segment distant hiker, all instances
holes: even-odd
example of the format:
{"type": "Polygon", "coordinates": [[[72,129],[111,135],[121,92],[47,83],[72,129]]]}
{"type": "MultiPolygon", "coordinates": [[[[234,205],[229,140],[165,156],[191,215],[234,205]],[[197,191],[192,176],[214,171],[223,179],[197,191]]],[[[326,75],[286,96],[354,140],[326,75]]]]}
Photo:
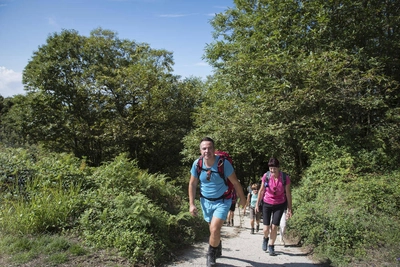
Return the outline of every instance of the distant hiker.
{"type": "Polygon", "coordinates": [[[286,218],[290,218],[292,215],[292,199],[290,187],[290,178],[288,174],[279,171],[279,161],[275,158],[271,158],[268,163],[269,171],[263,175],[262,180],[262,187],[261,185],[256,207],[257,212],[259,208],[259,204],[263,202],[263,221],[264,227],[263,231],[264,235],[263,239],[262,248],[264,251],[268,251],[269,255],[274,256],[276,255],[274,248],[274,244],[277,236],[277,231],[280,224],[280,220],[286,208],[287,212],[286,218]]]}
{"type": "Polygon", "coordinates": [[[227,222],[227,226],[234,226],[234,212],[235,212],[237,197],[235,189],[233,192],[232,199],[232,205],[231,203],[230,209],[228,213],[227,222]]]}
{"type": "Polygon", "coordinates": [[[216,257],[222,256],[222,246],[220,237],[222,225],[226,219],[232,203],[232,192],[227,192],[229,188],[226,180],[229,179],[240,198],[239,206],[245,206],[246,201],[243,189],[238,180],[234,171],[232,164],[227,160],[219,161],[224,156],[215,155],[214,141],[208,137],[204,137],[200,143],[200,149],[201,157],[194,161],[191,170],[191,175],[188,188],[189,200],[190,207],[189,210],[193,216],[197,216],[198,211],[195,205],[195,199],[197,186],[200,182],[200,202],[204,218],[209,224],[210,235],[209,240],[209,247],[207,255],[207,267],[216,265],[216,257]],[[223,163],[224,178],[220,177],[219,163],[223,163]],[[202,161],[200,173],[198,175],[198,162],[202,161]]]}
{"type": "MultiPolygon", "coordinates": [[[[259,232],[259,227],[261,216],[261,211],[256,212],[255,208],[257,204],[259,185],[255,183],[251,185],[251,189],[252,191],[248,193],[246,206],[250,206],[249,207],[250,217],[251,235],[255,233],[254,221],[256,221],[256,232],[259,232]]],[[[245,210],[246,207],[243,209],[245,210]]]]}

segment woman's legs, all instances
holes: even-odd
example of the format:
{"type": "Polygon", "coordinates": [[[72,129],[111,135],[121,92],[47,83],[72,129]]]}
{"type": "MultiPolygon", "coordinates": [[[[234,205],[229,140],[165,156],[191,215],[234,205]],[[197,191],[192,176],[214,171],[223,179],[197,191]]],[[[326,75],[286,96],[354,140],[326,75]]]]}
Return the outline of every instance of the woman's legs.
{"type": "Polygon", "coordinates": [[[278,227],[277,225],[272,224],[269,237],[270,237],[269,240],[269,245],[274,245],[274,244],[276,240],[278,227]]]}
{"type": "Polygon", "coordinates": [[[272,205],[264,204],[263,209],[263,218],[264,230],[263,228],[264,236],[263,245],[262,247],[264,251],[267,250],[267,243],[268,245],[268,251],[271,256],[272,256],[276,255],[274,249],[274,245],[277,235],[278,226],[279,226],[282,215],[284,211],[284,204],[276,205],[272,205]]]}

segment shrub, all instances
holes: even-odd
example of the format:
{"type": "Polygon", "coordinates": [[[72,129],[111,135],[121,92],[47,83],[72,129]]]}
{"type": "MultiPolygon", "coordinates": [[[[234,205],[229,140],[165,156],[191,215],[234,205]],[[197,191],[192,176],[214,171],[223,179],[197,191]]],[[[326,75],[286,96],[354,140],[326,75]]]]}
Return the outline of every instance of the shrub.
{"type": "Polygon", "coordinates": [[[128,257],[134,262],[154,266],[170,258],[173,250],[191,243],[196,239],[196,232],[194,228],[199,226],[203,229],[203,224],[191,226],[191,222],[196,219],[189,215],[187,206],[181,205],[182,193],[175,187],[167,182],[166,178],[162,175],[153,175],[139,169],[134,161],[129,161],[125,155],[121,155],[112,162],[97,169],[92,178],[96,183],[97,189],[87,193],[85,198],[88,208],[83,214],[80,221],[83,235],[90,244],[102,248],[112,247],[118,249],[122,255],[128,257]]]}
{"type": "Polygon", "coordinates": [[[390,173],[375,173],[365,174],[355,173],[352,163],[356,162],[347,154],[343,153],[341,157],[330,158],[326,156],[314,159],[312,166],[306,172],[300,187],[293,190],[293,205],[295,209],[295,215],[288,223],[288,232],[297,234],[301,239],[303,243],[313,248],[315,255],[323,259],[329,259],[333,266],[353,266],[359,264],[378,261],[381,266],[392,266],[400,254],[398,243],[400,230],[400,213],[398,209],[400,198],[400,176],[398,172],[390,173]]]}
{"type": "Polygon", "coordinates": [[[64,229],[73,227],[76,222],[76,219],[84,209],[81,199],[81,190],[89,188],[93,185],[87,177],[93,169],[86,167],[85,160],[80,160],[68,154],[49,153],[39,148],[34,147],[29,149],[2,148],[0,155],[0,186],[3,190],[1,192],[0,228],[6,233],[40,234],[44,232],[57,232],[64,229]]]}

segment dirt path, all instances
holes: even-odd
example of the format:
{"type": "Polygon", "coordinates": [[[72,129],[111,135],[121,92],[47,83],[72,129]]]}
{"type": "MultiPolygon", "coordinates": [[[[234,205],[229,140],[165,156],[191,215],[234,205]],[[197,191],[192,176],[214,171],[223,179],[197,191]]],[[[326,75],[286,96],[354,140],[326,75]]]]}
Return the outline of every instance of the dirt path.
{"type": "MultiPolygon", "coordinates": [[[[278,235],[275,245],[275,252],[279,255],[275,256],[270,256],[261,249],[263,237],[262,230],[255,234],[250,234],[250,224],[248,216],[239,216],[238,210],[235,211],[235,227],[222,226],[222,257],[217,259],[216,267],[275,267],[279,266],[290,267],[311,267],[322,266],[312,261],[310,257],[299,247],[288,244],[285,246],[280,241],[280,236],[278,235]]],[[[208,243],[204,242],[195,245],[182,252],[182,253],[175,262],[164,266],[165,267],[179,267],[206,266],[206,253],[208,249],[208,243]]]]}

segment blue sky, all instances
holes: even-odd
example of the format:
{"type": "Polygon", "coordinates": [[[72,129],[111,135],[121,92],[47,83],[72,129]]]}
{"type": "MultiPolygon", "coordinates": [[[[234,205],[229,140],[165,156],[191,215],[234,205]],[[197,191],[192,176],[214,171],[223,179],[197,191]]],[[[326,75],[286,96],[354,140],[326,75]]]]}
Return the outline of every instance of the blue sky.
{"type": "Polygon", "coordinates": [[[233,0],[0,0],[0,95],[6,97],[24,93],[22,82],[22,72],[38,47],[46,44],[46,40],[49,35],[64,29],[74,29],[81,35],[88,36],[92,30],[99,27],[116,32],[120,39],[127,39],[141,43],[148,43],[153,49],[165,49],[174,53],[174,74],[184,77],[196,76],[204,78],[212,73],[212,69],[202,58],[206,44],[212,42],[212,28],[209,22],[216,13],[222,12],[233,5],[233,0]]]}

